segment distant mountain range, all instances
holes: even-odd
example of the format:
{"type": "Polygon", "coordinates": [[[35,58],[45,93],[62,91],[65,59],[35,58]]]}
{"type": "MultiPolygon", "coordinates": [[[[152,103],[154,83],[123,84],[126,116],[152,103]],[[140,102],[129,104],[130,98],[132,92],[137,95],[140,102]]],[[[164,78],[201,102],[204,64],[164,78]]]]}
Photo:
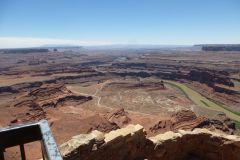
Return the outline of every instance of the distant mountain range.
{"type": "Polygon", "coordinates": [[[45,44],[47,45],[43,45],[37,48],[82,48],[82,46],[73,45],[65,44],[60,44],[62,45],[56,44],[45,44]]]}
{"type": "Polygon", "coordinates": [[[204,51],[240,51],[240,44],[201,44],[197,45],[194,46],[198,47],[202,47],[200,48],[204,51]]]}
{"type": "Polygon", "coordinates": [[[0,51],[9,52],[9,51],[13,52],[17,51],[18,52],[28,52],[25,50],[32,51],[34,50],[45,51],[40,49],[48,49],[52,50],[56,48],[57,49],[78,49],[97,50],[102,50],[109,49],[118,50],[137,49],[151,49],[170,50],[190,51],[202,51],[200,50],[207,51],[240,51],[240,44],[207,44],[187,45],[151,45],[131,44],[125,44],[105,45],[85,46],[70,45],[68,44],[48,44],[37,47],[25,48],[18,48],[4,49],[0,49],[0,51]]]}

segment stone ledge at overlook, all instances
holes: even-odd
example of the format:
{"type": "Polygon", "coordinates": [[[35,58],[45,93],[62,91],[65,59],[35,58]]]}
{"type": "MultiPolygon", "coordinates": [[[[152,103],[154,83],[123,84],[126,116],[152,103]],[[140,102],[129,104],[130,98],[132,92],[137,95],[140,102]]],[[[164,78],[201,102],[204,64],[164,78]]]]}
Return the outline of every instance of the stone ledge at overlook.
{"type": "Polygon", "coordinates": [[[64,160],[143,160],[147,159],[150,160],[179,160],[184,159],[195,160],[216,160],[223,159],[240,160],[240,137],[233,135],[229,135],[221,133],[212,132],[206,129],[195,129],[191,131],[178,130],[178,132],[174,132],[170,131],[156,136],[147,138],[144,129],[141,125],[131,125],[131,124],[126,127],[107,133],[106,134],[95,130],[88,134],[82,134],[72,137],[71,139],[60,146],[60,150],[64,160]]]}

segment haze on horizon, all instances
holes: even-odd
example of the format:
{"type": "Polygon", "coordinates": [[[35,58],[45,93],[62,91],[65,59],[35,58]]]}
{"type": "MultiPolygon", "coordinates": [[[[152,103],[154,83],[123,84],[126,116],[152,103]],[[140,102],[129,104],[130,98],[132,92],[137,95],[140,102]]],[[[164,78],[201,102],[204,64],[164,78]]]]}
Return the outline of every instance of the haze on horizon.
{"type": "Polygon", "coordinates": [[[48,0],[35,1],[29,0],[0,0],[0,48],[10,48],[35,47],[50,44],[79,45],[87,46],[92,45],[135,44],[140,45],[144,44],[181,45],[206,44],[206,43],[217,44],[240,43],[240,1],[236,0],[200,0],[196,1],[190,0],[130,0],[118,0],[114,1],[110,0],[74,0],[70,1],[48,0]]]}

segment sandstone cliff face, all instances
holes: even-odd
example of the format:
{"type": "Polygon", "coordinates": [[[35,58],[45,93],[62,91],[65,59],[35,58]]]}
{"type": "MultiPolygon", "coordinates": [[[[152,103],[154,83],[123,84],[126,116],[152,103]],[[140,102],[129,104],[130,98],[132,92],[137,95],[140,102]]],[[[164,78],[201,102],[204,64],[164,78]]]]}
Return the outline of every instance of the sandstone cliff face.
{"type": "Polygon", "coordinates": [[[174,132],[170,131],[163,134],[160,134],[154,137],[147,138],[143,127],[139,125],[128,125],[127,127],[113,131],[107,134],[97,131],[93,131],[89,134],[81,134],[72,138],[72,139],[60,146],[60,150],[63,156],[64,160],[127,160],[142,160],[146,159],[151,160],[168,160],[195,159],[199,160],[204,159],[214,160],[225,159],[237,160],[240,159],[240,155],[238,154],[240,151],[240,137],[232,135],[222,134],[209,131],[206,129],[197,129],[190,131],[179,130],[178,132],[174,132]]]}
{"type": "Polygon", "coordinates": [[[93,99],[92,98],[91,96],[85,96],[77,95],[73,93],[69,90],[62,84],[45,84],[33,90],[26,95],[21,96],[16,98],[11,105],[11,107],[26,108],[27,108],[27,112],[23,115],[19,116],[17,116],[21,118],[15,119],[10,123],[19,123],[33,121],[38,121],[42,119],[46,119],[47,117],[46,110],[44,109],[50,108],[54,108],[69,105],[75,106],[86,102],[93,99]]]}
{"type": "Polygon", "coordinates": [[[228,118],[227,118],[225,114],[220,114],[218,115],[218,119],[210,119],[205,117],[197,116],[193,111],[189,110],[182,110],[172,115],[170,119],[162,120],[157,123],[151,127],[150,128],[149,130],[153,133],[163,133],[167,131],[175,131],[175,132],[179,130],[192,130],[196,128],[206,128],[212,131],[216,130],[227,133],[228,134],[233,134],[235,130],[235,125],[233,121],[228,118]]]}
{"type": "Polygon", "coordinates": [[[232,87],[234,86],[234,84],[229,77],[228,73],[223,71],[204,70],[201,69],[194,69],[190,71],[187,76],[187,79],[194,81],[197,81],[201,83],[204,83],[211,87],[214,87],[215,83],[217,83],[232,87]]]}

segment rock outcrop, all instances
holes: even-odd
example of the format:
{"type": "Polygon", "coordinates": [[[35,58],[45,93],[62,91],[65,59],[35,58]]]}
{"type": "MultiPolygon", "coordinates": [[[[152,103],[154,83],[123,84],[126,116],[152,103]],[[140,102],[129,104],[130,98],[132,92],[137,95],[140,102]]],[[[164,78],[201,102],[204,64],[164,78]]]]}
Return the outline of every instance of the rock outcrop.
{"type": "Polygon", "coordinates": [[[231,135],[220,134],[210,131],[206,129],[196,129],[192,131],[188,131],[180,130],[176,133],[170,131],[163,134],[158,135],[154,137],[148,138],[153,142],[154,146],[154,150],[147,158],[151,160],[159,160],[157,159],[166,160],[173,160],[177,159],[179,160],[183,159],[192,160],[206,160],[204,159],[212,160],[227,159],[236,160],[240,159],[240,155],[236,153],[240,152],[240,137],[231,135]]]}
{"type": "Polygon", "coordinates": [[[171,118],[166,120],[162,120],[160,121],[156,124],[152,126],[149,130],[154,133],[163,133],[167,131],[176,131],[180,129],[187,130],[192,130],[196,128],[207,128],[211,130],[219,130],[224,132],[228,134],[233,134],[233,133],[235,129],[235,125],[233,121],[226,117],[226,115],[222,114],[218,116],[219,117],[215,119],[211,119],[204,117],[197,117],[195,113],[193,111],[189,110],[182,110],[171,116],[171,118]]]}
{"type": "Polygon", "coordinates": [[[119,129],[120,128],[116,123],[112,122],[111,122],[104,117],[99,115],[96,115],[94,120],[89,122],[91,126],[88,130],[87,133],[89,133],[95,130],[97,130],[105,133],[109,132],[113,130],[119,129]]]}
{"type": "Polygon", "coordinates": [[[22,122],[34,121],[38,121],[42,119],[46,119],[46,113],[44,110],[47,108],[53,108],[57,107],[70,105],[73,106],[81,104],[92,99],[92,97],[91,96],[87,96],[75,95],[62,84],[45,84],[40,87],[32,91],[31,91],[26,95],[17,98],[11,105],[11,107],[19,107],[28,108],[28,110],[25,115],[17,116],[21,118],[15,119],[11,122],[13,123],[22,122]]]}
{"type": "Polygon", "coordinates": [[[135,159],[137,155],[137,157],[141,157],[140,153],[144,153],[144,148],[146,141],[145,133],[142,126],[138,125],[128,125],[127,127],[110,132],[106,134],[98,131],[93,131],[89,134],[81,134],[77,136],[72,137],[72,139],[65,143],[60,146],[60,150],[63,156],[64,160],[81,160],[79,159],[88,160],[112,160],[131,159],[135,159]]]}
{"type": "Polygon", "coordinates": [[[72,137],[73,138],[59,147],[64,160],[113,160],[142,160],[146,159],[151,160],[178,160],[185,159],[190,160],[194,159],[201,160],[205,159],[212,160],[227,159],[236,160],[240,159],[240,155],[238,154],[240,151],[240,137],[233,135],[229,135],[221,133],[212,132],[206,129],[195,129],[192,131],[179,130],[176,132],[169,131],[154,137],[147,138],[143,127],[139,125],[128,125],[127,127],[113,131],[107,134],[97,131],[93,131],[89,134],[82,134],[72,137]]]}
{"type": "Polygon", "coordinates": [[[131,120],[128,115],[128,113],[123,109],[125,108],[122,108],[115,110],[106,115],[106,117],[109,122],[117,124],[120,127],[122,127],[130,122],[131,120]]]}
{"type": "Polygon", "coordinates": [[[201,83],[204,83],[211,87],[214,87],[215,83],[221,84],[232,87],[234,86],[234,84],[229,77],[228,73],[223,71],[205,70],[207,69],[203,70],[198,68],[192,70],[188,73],[187,78],[188,80],[197,81],[201,83]]]}
{"type": "Polygon", "coordinates": [[[53,84],[49,85],[43,85],[40,87],[32,91],[25,96],[18,98],[14,104],[12,105],[15,107],[28,106],[32,108],[36,108],[34,107],[39,106],[42,108],[55,107],[64,105],[66,103],[76,104],[80,104],[84,102],[92,99],[92,97],[90,96],[79,96],[74,94],[69,90],[62,84],[53,84]]]}

